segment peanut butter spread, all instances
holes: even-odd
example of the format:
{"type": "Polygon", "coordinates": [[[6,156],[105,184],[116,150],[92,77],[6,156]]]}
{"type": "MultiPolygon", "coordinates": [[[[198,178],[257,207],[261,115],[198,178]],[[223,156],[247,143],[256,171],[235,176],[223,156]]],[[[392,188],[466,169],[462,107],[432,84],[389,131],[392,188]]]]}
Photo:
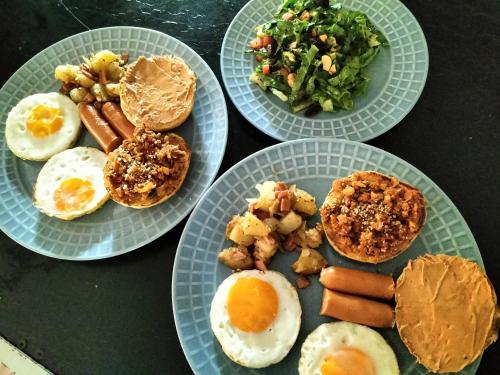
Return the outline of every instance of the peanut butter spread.
{"type": "Polygon", "coordinates": [[[401,337],[411,353],[417,357],[417,361],[433,372],[457,372],[472,362],[493,342],[497,339],[499,316],[496,294],[486,275],[482,272],[477,264],[460,257],[441,255],[425,255],[409,262],[397,282],[395,297],[396,301],[396,322],[401,337]]]}
{"type": "Polygon", "coordinates": [[[424,196],[417,189],[392,177],[386,176],[376,172],[357,172],[348,177],[335,180],[329,193],[320,211],[327,238],[335,249],[340,253],[352,259],[365,262],[378,263],[391,259],[407,249],[422,228],[426,217],[424,196]]]}
{"type": "Polygon", "coordinates": [[[141,57],[127,68],[126,74],[120,83],[120,97],[122,110],[126,116],[135,126],[147,128],[158,131],[172,129],[182,124],[190,114],[193,109],[196,86],[196,78],[193,72],[182,59],[174,56],[154,56],[150,58],[141,57]]]}
{"type": "Polygon", "coordinates": [[[137,208],[145,208],[164,201],[176,193],[185,179],[190,163],[191,151],[183,138],[173,133],[158,133],[142,128],[135,128],[134,138],[125,140],[119,147],[108,155],[108,161],[104,167],[105,185],[112,199],[121,204],[137,208]]]}

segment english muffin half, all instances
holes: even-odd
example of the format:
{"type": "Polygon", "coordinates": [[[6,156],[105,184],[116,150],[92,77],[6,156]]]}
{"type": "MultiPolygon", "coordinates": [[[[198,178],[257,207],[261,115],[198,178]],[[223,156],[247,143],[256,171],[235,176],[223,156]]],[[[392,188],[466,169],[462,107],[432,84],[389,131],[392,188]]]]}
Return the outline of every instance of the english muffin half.
{"type": "Polygon", "coordinates": [[[351,259],[369,263],[381,263],[396,257],[407,249],[420,232],[425,222],[426,217],[425,200],[421,192],[413,186],[377,172],[367,171],[354,173],[350,176],[333,181],[332,186],[320,210],[322,221],[328,241],[337,252],[351,259]]]}
{"type": "Polygon", "coordinates": [[[194,105],[196,86],[196,75],[181,58],[174,56],[153,56],[149,58],[142,56],[134,63],[129,65],[124,76],[120,82],[120,97],[121,107],[126,117],[137,127],[145,127],[152,130],[159,131],[169,130],[179,126],[186,120],[191,113],[194,105]]]}
{"type": "Polygon", "coordinates": [[[163,202],[169,199],[178,191],[185,179],[189,168],[191,157],[191,151],[185,140],[179,135],[172,133],[158,133],[142,128],[136,128],[134,138],[125,140],[120,146],[108,155],[108,160],[104,168],[105,185],[112,199],[122,205],[134,208],[147,208],[163,202]]]}

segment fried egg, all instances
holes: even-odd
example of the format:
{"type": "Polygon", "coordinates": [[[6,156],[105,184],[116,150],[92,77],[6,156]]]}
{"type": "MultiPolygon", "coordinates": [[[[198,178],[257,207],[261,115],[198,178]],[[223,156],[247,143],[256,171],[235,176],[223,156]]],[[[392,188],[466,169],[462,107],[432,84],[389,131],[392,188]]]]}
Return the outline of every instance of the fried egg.
{"type": "Polygon", "coordinates": [[[7,118],[5,130],[7,145],[15,155],[23,159],[40,161],[47,160],[52,156],[72,146],[76,141],[80,133],[81,127],[78,107],[66,96],[54,92],[35,94],[24,98],[10,111],[7,118]]]}
{"type": "Polygon", "coordinates": [[[34,204],[42,213],[65,220],[71,220],[94,211],[100,207],[108,200],[109,196],[104,184],[104,176],[103,169],[108,157],[102,151],[88,147],[76,147],[62,152],[54,156],[44,165],[39,174],[36,182],[33,197],[34,204]]]}
{"type": "Polygon", "coordinates": [[[234,273],[224,280],[218,288],[212,301],[210,315],[211,327],[223,350],[230,359],[243,366],[254,368],[262,368],[281,361],[289,352],[296,340],[299,331],[301,319],[301,308],[296,290],[281,273],[269,271],[248,270],[234,273]]]}
{"type": "Polygon", "coordinates": [[[298,369],[300,375],[399,375],[399,370],[395,354],[392,349],[378,332],[365,326],[347,322],[335,322],[320,325],[307,337],[302,346],[298,369]]]}

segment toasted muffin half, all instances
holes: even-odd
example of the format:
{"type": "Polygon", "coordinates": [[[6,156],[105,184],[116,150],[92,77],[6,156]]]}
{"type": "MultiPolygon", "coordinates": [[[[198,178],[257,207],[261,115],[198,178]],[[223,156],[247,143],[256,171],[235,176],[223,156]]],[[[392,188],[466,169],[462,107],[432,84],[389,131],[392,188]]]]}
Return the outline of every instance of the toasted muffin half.
{"type": "Polygon", "coordinates": [[[420,232],[424,225],[426,217],[425,199],[420,191],[414,187],[395,178],[371,171],[355,172],[350,176],[333,181],[332,186],[320,210],[322,221],[328,241],[337,252],[351,259],[369,263],[381,263],[396,257],[407,249],[420,232]]]}
{"type": "Polygon", "coordinates": [[[172,133],[159,133],[141,128],[137,128],[134,133],[134,138],[125,140],[120,146],[108,155],[108,160],[104,168],[105,185],[112,199],[122,205],[134,208],[147,208],[161,203],[169,199],[179,190],[185,179],[189,168],[191,157],[191,151],[185,140],[179,135],[172,133]]]}
{"type": "Polygon", "coordinates": [[[174,56],[154,56],[147,58],[142,56],[134,63],[128,66],[125,75],[120,82],[120,97],[121,107],[126,117],[137,127],[143,127],[157,131],[169,130],[179,126],[186,120],[191,113],[194,105],[196,86],[196,75],[181,58],[174,56]]]}

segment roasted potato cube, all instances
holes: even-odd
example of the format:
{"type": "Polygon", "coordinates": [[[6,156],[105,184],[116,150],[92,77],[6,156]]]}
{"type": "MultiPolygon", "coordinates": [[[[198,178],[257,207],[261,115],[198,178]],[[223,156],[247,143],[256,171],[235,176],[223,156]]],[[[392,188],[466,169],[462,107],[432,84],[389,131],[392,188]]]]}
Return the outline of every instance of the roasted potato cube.
{"type": "Polygon", "coordinates": [[[241,225],[244,234],[257,237],[262,237],[266,236],[270,233],[270,229],[264,222],[259,219],[253,214],[247,211],[241,221],[241,225]]]}
{"type": "Polygon", "coordinates": [[[72,65],[66,64],[68,65],[60,65],[55,68],[55,74],[54,72],[55,79],[61,81],[65,83],[69,83],[74,81],[77,75],[79,70],[78,66],[72,65]]]}
{"type": "Polygon", "coordinates": [[[270,234],[268,236],[262,237],[257,238],[254,243],[254,256],[256,260],[260,260],[267,264],[268,264],[273,256],[274,256],[278,249],[278,244],[275,238],[270,234]]]}
{"type": "Polygon", "coordinates": [[[238,246],[224,249],[218,254],[218,260],[225,265],[230,268],[234,270],[243,270],[250,269],[254,268],[254,261],[251,255],[248,250],[245,246],[238,246]]]}
{"type": "Polygon", "coordinates": [[[118,61],[117,61],[110,63],[106,68],[106,77],[112,82],[117,83],[122,77],[124,73],[124,69],[120,66],[118,61]]]}
{"type": "Polygon", "coordinates": [[[269,218],[267,218],[262,221],[269,227],[272,232],[276,231],[279,225],[279,220],[273,217],[269,218]]]}
{"type": "Polygon", "coordinates": [[[88,89],[84,87],[76,87],[78,88],[74,88],[69,92],[70,98],[74,101],[72,102],[78,103],[82,102],[86,100],[86,98],[90,98],[92,96],[86,96],[90,94],[89,93],[88,89]]]}
{"type": "Polygon", "coordinates": [[[95,73],[99,73],[106,68],[109,64],[113,62],[118,61],[119,56],[108,50],[103,50],[98,52],[94,55],[90,57],[90,67],[95,73]]]}
{"type": "Polygon", "coordinates": [[[77,84],[81,86],[86,88],[90,88],[94,86],[96,83],[95,81],[83,74],[84,73],[78,72],[74,80],[77,84]]]}
{"type": "Polygon", "coordinates": [[[277,182],[271,181],[266,181],[261,184],[257,184],[256,187],[259,193],[259,197],[255,199],[256,198],[246,200],[250,203],[253,204],[255,209],[259,209],[268,212],[272,212],[272,207],[276,205],[275,193],[274,188],[277,182]]]}
{"type": "Polygon", "coordinates": [[[245,235],[242,228],[241,224],[242,220],[242,217],[238,215],[234,215],[226,227],[226,237],[230,240],[240,245],[247,246],[251,245],[254,241],[254,237],[249,235],[245,235]]]}
{"type": "Polygon", "coordinates": [[[322,243],[322,236],[324,232],[322,225],[318,222],[314,228],[306,229],[305,225],[289,235],[289,236],[293,236],[293,242],[298,246],[302,248],[315,248],[319,247],[322,243]]]}
{"type": "Polygon", "coordinates": [[[91,88],[90,90],[91,94],[95,97],[97,101],[102,102],[110,101],[112,98],[107,92],[104,85],[100,84],[94,84],[91,88]]]}
{"type": "Polygon", "coordinates": [[[327,263],[326,259],[316,250],[307,248],[303,248],[298,259],[292,266],[293,271],[299,274],[306,275],[310,275],[315,274],[320,272],[322,268],[326,267],[327,263]]]}
{"type": "Polygon", "coordinates": [[[107,83],[105,86],[106,92],[111,96],[117,97],[120,96],[120,85],[117,83],[107,83]]]}
{"type": "Polygon", "coordinates": [[[314,197],[305,191],[297,188],[295,191],[295,197],[296,201],[295,202],[294,209],[306,215],[311,216],[315,214],[317,210],[317,208],[314,197]]]}
{"type": "Polygon", "coordinates": [[[293,210],[289,212],[286,215],[281,218],[277,231],[282,234],[287,235],[297,229],[302,225],[303,220],[301,216],[296,213],[293,210]]]}

